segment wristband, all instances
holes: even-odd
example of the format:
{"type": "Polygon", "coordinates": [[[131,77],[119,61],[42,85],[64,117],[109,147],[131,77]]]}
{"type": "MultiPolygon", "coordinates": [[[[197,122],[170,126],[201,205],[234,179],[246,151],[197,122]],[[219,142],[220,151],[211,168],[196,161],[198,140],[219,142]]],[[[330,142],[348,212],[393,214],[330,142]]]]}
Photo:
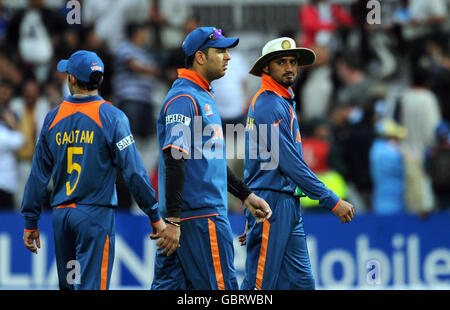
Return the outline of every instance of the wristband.
{"type": "Polygon", "coordinates": [[[180,227],[180,222],[178,222],[172,221],[166,218],[164,219],[165,223],[173,225],[173,226],[180,227]]]}

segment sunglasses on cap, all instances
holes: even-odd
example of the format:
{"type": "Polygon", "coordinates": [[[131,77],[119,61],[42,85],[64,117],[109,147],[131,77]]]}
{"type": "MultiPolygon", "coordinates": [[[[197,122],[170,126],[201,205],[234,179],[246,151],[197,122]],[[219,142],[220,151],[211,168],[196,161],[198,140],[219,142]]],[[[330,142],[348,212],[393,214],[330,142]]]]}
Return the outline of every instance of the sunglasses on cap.
{"type": "Polygon", "coordinates": [[[224,37],[222,31],[222,29],[215,29],[205,40],[200,46],[197,50],[202,50],[205,45],[211,40],[217,40],[224,37]]]}

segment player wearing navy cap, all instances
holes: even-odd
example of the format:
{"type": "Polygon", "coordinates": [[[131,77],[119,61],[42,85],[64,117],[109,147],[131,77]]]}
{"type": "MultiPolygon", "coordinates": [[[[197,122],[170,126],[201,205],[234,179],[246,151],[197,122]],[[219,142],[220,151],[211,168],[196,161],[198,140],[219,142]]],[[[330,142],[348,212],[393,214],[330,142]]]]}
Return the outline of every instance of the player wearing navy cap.
{"type": "Polygon", "coordinates": [[[178,70],[178,78],[173,84],[164,101],[157,124],[160,151],[159,164],[159,199],[161,207],[167,210],[167,228],[181,234],[180,239],[180,247],[170,249],[176,253],[167,257],[165,250],[158,252],[155,264],[155,271],[152,289],[238,289],[234,265],[233,237],[227,215],[227,191],[241,199],[259,223],[270,217],[271,211],[266,202],[251,192],[244,183],[235,177],[227,167],[221,121],[214,99],[214,93],[210,83],[224,76],[230,56],[227,49],[238,45],[238,38],[225,38],[221,30],[213,27],[200,27],[191,32],[181,46],[185,54],[186,68],[178,70]]]}
{"type": "Polygon", "coordinates": [[[176,236],[165,230],[165,224],[160,217],[157,201],[133,139],[128,120],[122,112],[99,96],[98,89],[103,79],[104,66],[102,61],[95,53],[81,50],[76,52],[67,60],[61,60],[57,67],[58,71],[68,73],[68,83],[71,95],[65,98],[61,104],[47,114],[34,153],[31,172],[25,188],[21,211],[25,219],[24,243],[29,250],[37,254],[37,250],[40,246],[38,223],[48,183],[52,177],[54,187],[51,197],[52,217],[59,284],[60,289],[108,289],[114,256],[114,212],[117,201],[115,184],[117,167],[121,170],[128,187],[141,208],[149,217],[154,231],[152,238],[162,237],[158,241],[170,245],[178,242],[176,236]]]}
{"type": "Polygon", "coordinates": [[[245,275],[241,289],[315,289],[308,253],[299,198],[304,192],[308,197],[319,201],[320,205],[334,212],[343,223],[350,222],[354,215],[354,209],[352,205],[341,199],[321,182],[308,167],[303,159],[300,130],[295,111],[294,95],[290,87],[296,80],[299,67],[313,64],[315,60],[314,51],[304,48],[296,48],[294,39],[283,37],[268,42],[263,48],[262,55],[253,66],[249,73],[262,78],[261,88],[254,97],[248,113],[246,132],[246,149],[244,161],[244,178],[250,189],[268,201],[271,206],[273,214],[271,218],[260,225],[247,213],[248,230],[240,239],[241,244],[247,244],[247,256],[245,268],[245,275]],[[253,150],[267,150],[276,155],[275,165],[267,165],[270,159],[266,159],[264,153],[252,154],[253,150]],[[268,135],[256,140],[264,126],[268,135]]]}

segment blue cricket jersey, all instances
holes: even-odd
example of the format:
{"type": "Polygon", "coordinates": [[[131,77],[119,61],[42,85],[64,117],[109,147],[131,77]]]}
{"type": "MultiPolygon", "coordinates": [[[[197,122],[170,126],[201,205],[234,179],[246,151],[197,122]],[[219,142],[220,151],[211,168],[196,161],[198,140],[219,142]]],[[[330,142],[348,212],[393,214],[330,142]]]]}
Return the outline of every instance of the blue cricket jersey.
{"type": "Polygon", "coordinates": [[[303,158],[300,130],[296,116],[294,96],[291,89],[286,89],[266,74],[262,74],[262,86],[256,94],[249,109],[246,125],[246,130],[244,168],[244,180],[251,190],[271,190],[293,194],[297,186],[310,198],[314,200],[319,200],[319,205],[331,210],[340,202],[340,198],[323,184],[308,167],[303,158]],[[278,140],[271,134],[278,135],[278,140]]]}
{"type": "Polygon", "coordinates": [[[219,214],[226,215],[227,209],[227,167],[225,146],[220,117],[215,103],[212,89],[208,82],[195,72],[187,69],[178,69],[178,79],[174,82],[165,99],[157,123],[157,128],[160,151],[158,173],[159,203],[162,209],[166,208],[165,191],[165,165],[163,151],[169,147],[174,152],[184,153],[187,157],[185,164],[185,180],[182,193],[182,219],[200,216],[215,215],[219,214]]]}
{"type": "Polygon", "coordinates": [[[51,206],[55,207],[60,205],[75,204],[112,207],[117,205],[117,197],[115,184],[116,180],[117,168],[121,169],[125,181],[130,191],[141,209],[148,215],[153,223],[159,222],[160,218],[157,201],[130,130],[129,122],[125,114],[99,96],[77,97],[69,96],[59,105],[47,114],[34,153],[31,171],[24,192],[22,206],[22,213],[25,218],[25,228],[30,230],[37,229],[37,224],[46,193],[47,184],[52,176],[54,188],[51,197],[51,206]]]}

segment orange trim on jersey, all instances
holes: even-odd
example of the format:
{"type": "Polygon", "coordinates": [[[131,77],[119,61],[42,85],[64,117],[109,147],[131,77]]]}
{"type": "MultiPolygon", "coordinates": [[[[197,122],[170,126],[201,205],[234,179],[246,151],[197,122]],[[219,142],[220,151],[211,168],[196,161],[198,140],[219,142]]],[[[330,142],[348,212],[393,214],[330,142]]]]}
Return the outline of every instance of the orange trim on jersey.
{"type": "Polygon", "coordinates": [[[214,213],[216,214],[211,214],[196,216],[185,218],[180,219],[180,221],[183,221],[193,219],[207,217],[217,216],[220,214],[218,213],[214,213]]]}
{"type": "Polygon", "coordinates": [[[101,281],[100,290],[106,290],[107,288],[108,274],[108,270],[109,250],[109,235],[107,235],[106,238],[103,250],[102,264],[101,267],[101,281]]]}
{"type": "Polygon", "coordinates": [[[293,132],[293,126],[294,114],[293,110],[291,106],[289,106],[291,119],[290,124],[290,126],[291,136],[293,132]]]}
{"type": "Polygon", "coordinates": [[[283,86],[277,82],[271,77],[263,72],[262,76],[262,80],[261,87],[262,89],[275,92],[277,95],[290,99],[293,97],[291,88],[287,89],[283,86]]]}
{"type": "Polygon", "coordinates": [[[334,212],[337,207],[338,207],[342,200],[342,198],[340,198],[340,199],[337,203],[333,208],[331,211],[334,212]]]}
{"type": "Polygon", "coordinates": [[[183,96],[190,98],[192,101],[193,102],[197,117],[199,115],[198,111],[197,106],[194,99],[189,95],[187,94],[182,94],[180,95],[179,95],[171,99],[166,105],[164,109],[164,114],[165,114],[168,107],[171,102],[180,97],[184,97],[183,96]]]}
{"type": "Polygon", "coordinates": [[[199,74],[195,71],[183,68],[179,68],[181,69],[177,69],[179,79],[180,78],[184,78],[191,81],[198,85],[207,92],[210,96],[214,98],[214,97],[210,92],[211,87],[209,83],[199,74]]]}
{"type": "Polygon", "coordinates": [[[300,133],[298,129],[297,130],[295,142],[297,143],[300,142],[301,143],[302,142],[300,133]]]}
{"type": "Polygon", "coordinates": [[[34,229],[30,230],[28,229],[24,229],[25,232],[32,232],[39,231],[39,229],[34,229]]]}
{"type": "Polygon", "coordinates": [[[264,92],[266,90],[262,88],[260,88],[253,98],[252,101],[251,105],[252,107],[253,112],[254,110],[255,103],[260,94],[264,92]]]}
{"type": "Polygon", "coordinates": [[[254,112],[254,107],[256,100],[262,92],[266,91],[270,91],[274,92],[279,96],[284,97],[290,99],[293,97],[293,92],[291,88],[287,89],[274,80],[273,78],[268,75],[264,73],[262,75],[261,83],[261,87],[255,95],[252,101],[252,109],[254,112]]]}
{"type": "Polygon", "coordinates": [[[255,285],[257,289],[261,290],[263,281],[264,271],[267,254],[269,236],[270,226],[270,222],[268,221],[264,221],[263,226],[262,238],[260,251],[258,263],[257,268],[256,282],[255,285]]]}
{"type": "Polygon", "coordinates": [[[99,112],[100,105],[106,101],[103,100],[94,101],[83,103],[73,103],[66,101],[62,102],[58,111],[52,123],[49,128],[49,131],[61,120],[78,112],[84,114],[90,118],[101,127],[103,127],[100,119],[99,112]]]}
{"type": "Polygon", "coordinates": [[[281,123],[282,120],[283,122],[283,118],[281,119],[277,122],[272,123],[274,124],[272,125],[277,126],[281,123]]]}
{"type": "Polygon", "coordinates": [[[62,205],[58,205],[56,208],[56,209],[67,208],[67,207],[72,208],[76,208],[76,204],[74,203],[70,203],[72,204],[62,205]]]}
{"type": "Polygon", "coordinates": [[[180,147],[172,145],[168,145],[163,148],[162,149],[163,151],[168,148],[170,147],[173,148],[177,149],[181,151],[182,151],[188,155],[189,155],[188,151],[185,150],[180,147]]]}
{"type": "Polygon", "coordinates": [[[213,262],[218,290],[225,290],[225,287],[223,275],[221,266],[219,250],[216,231],[215,223],[209,219],[208,220],[208,224],[210,240],[211,249],[213,262]]]}

